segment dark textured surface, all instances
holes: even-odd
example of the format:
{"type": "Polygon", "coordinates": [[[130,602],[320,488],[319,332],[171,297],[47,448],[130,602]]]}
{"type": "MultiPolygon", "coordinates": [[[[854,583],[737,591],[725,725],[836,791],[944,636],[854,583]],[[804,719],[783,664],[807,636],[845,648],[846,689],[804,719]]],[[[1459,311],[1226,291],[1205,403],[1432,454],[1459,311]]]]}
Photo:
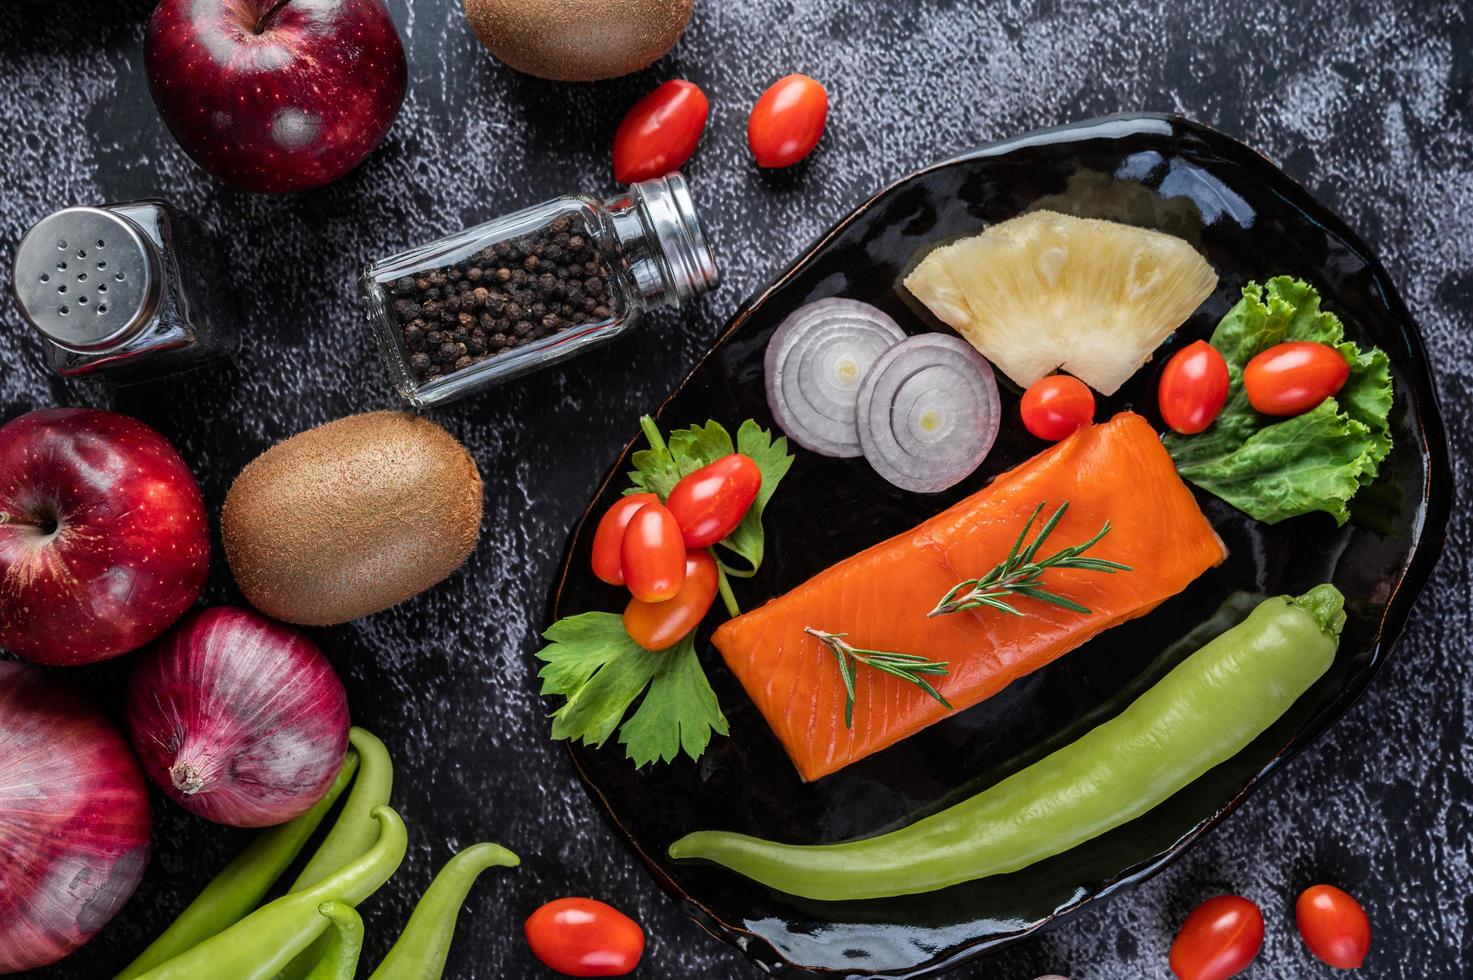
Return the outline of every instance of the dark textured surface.
{"type": "MultiPolygon", "coordinates": [[[[406,107],[382,149],[340,184],[300,198],[259,198],[221,188],[193,166],[156,121],[139,65],[145,2],[78,2],[36,7],[7,3],[0,13],[0,268],[8,280],[9,250],[30,222],[60,205],[158,194],[201,216],[226,246],[248,336],[233,369],[116,395],[52,382],[7,299],[3,307],[3,417],[50,403],[111,404],[160,426],[192,464],[215,511],[237,468],[272,441],[346,412],[392,404],[350,289],[359,263],[561,191],[608,189],[607,146],[621,109],[660,79],[681,74],[705,86],[714,103],[705,145],[688,169],[722,261],[726,285],[683,315],[663,316],[611,351],[434,414],[470,447],[487,481],[487,530],[466,571],[405,607],[316,635],[344,674],[358,721],[385,734],[401,768],[396,800],[413,833],[405,870],[364,909],[375,962],[436,867],[458,846],[490,837],[523,853],[523,869],[490,874],[467,904],[448,976],[472,978],[542,976],[519,937],[520,920],[543,900],[564,893],[598,894],[638,916],[651,931],[642,977],[749,977],[755,971],[684,919],[613,839],[547,733],[529,654],[566,531],[637,418],[679,379],[737,303],[823,228],[889,179],[969,146],[1037,126],[1128,108],[1166,109],[1197,117],[1261,148],[1339,212],[1378,250],[1423,326],[1448,413],[1454,465],[1461,481],[1468,453],[1473,316],[1473,30],[1463,4],[1400,0],[1382,5],[1189,3],[1064,4],[703,2],[676,52],[646,73],[598,86],[560,86],[514,75],[481,53],[452,0],[392,4],[408,43],[412,80],[406,107]],[[744,111],[767,80],[797,68],[826,81],[834,101],[830,131],[814,160],[789,173],[759,174],[744,154],[744,111]]],[[[1469,520],[1457,514],[1444,560],[1395,657],[1360,705],[1217,831],[1159,878],[964,974],[1022,979],[1055,970],[1077,977],[1168,977],[1164,954],[1180,917],[1202,896],[1232,889],[1260,901],[1271,924],[1259,976],[1327,976],[1294,937],[1289,910],[1296,890],[1319,878],[1341,882],[1367,901],[1377,936],[1369,976],[1459,978],[1473,972],[1470,743],[1469,520]]],[[[99,940],[49,976],[101,977],[137,950],[243,841],[159,805],[154,869],[133,903],[99,940]]],[[[219,561],[205,598],[238,599],[219,561]]],[[[120,669],[87,672],[100,688],[120,669]]]]}

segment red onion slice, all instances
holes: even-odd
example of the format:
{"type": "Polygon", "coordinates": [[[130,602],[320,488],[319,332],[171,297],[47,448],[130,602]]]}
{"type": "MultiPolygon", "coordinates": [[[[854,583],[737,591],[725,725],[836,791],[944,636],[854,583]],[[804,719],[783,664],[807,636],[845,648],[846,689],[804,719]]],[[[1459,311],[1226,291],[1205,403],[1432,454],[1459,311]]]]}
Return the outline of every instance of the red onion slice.
{"type": "Polygon", "coordinates": [[[904,332],[886,313],[864,302],[841,298],[828,298],[808,304],[791,313],[772,335],[764,359],[767,400],[776,421],[788,436],[805,448],[824,455],[844,458],[860,456],[863,452],[856,424],[856,405],[862,380],[883,353],[906,338],[904,332]]]}
{"type": "Polygon", "coordinates": [[[954,335],[929,334],[909,338],[883,354],[870,370],[860,390],[857,411],[858,433],[865,457],[880,475],[900,488],[916,492],[934,493],[950,488],[972,473],[989,453],[1000,427],[1000,401],[991,365],[970,345],[954,335]]]}

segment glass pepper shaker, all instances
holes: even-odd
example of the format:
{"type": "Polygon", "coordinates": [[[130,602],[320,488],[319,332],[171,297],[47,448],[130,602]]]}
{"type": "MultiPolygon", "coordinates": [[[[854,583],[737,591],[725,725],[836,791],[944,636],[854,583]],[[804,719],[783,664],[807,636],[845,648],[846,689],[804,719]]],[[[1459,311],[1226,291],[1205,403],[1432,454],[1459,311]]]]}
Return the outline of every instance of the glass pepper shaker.
{"type": "Polygon", "coordinates": [[[98,372],[120,382],[146,380],[193,368],[233,353],[238,345],[219,267],[207,237],[191,221],[160,200],[65,208],[42,219],[22,238],[14,258],[13,286],[22,314],[41,337],[48,365],[66,377],[98,372]]]}
{"type": "Polygon", "coordinates": [[[584,195],[564,196],[493,220],[369,265],[359,279],[364,305],[393,387],[414,407],[452,399],[564,359],[626,332],[653,306],[677,307],[717,285],[718,271],[684,178],[679,173],[631,185],[625,193],[603,201],[584,195]]]}

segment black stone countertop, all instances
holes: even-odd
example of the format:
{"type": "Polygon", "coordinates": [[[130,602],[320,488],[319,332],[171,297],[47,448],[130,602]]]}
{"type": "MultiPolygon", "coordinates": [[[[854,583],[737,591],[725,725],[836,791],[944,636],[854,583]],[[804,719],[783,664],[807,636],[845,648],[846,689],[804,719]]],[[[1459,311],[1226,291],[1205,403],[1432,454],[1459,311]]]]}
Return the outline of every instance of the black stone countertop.
{"type": "MultiPolygon", "coordinates": [[[[156,117],[140,66],[147,0],[66,0],[38,5],[0,3],[0,273],[8,283],[11,249],[31,222],[59,206],[160,195],[202,218],[222,241],[246,328],[246,346],[232,369],[113,395],[52,380],[9,298],[0,301],[0,409],[5,419],[46,404],[107,404],[147,419],[174,441],[199,477],[213,517],[237,469],[272,442],[345,413],[395,404],[358,314],[352,279],[362,262],[562,192],[611,190],[608,147],[622,110],[659,81],[680,75],[702,84],[712,99],[711,127],[688,170],[723,267],[722,288],[679,315],[662,314],[609,351],[432,413],[469,446],[486,479],[486,530],[469,565],[441,587],[392,611],[315,634],[345,677],[356,720],[386,737],[399,766],[395,800],[412,832],[405,868],[366,907],[369,963],[376,963],[436,868],[456,849],[480,838],[501,841],[524,855],[520,871],[488,873],[465,907],[447,977],[547,977],[521,940],[520,921],[542,901],[569,893],[599,896],[635,915],[650,932],[641,978],[751,978],[757,971],[686,919],[615,839],[548,733],[531,655],[565,534],[638,418],[683,375],[738,303],[837,218],[891,179],[968,147],[1046,125],[1132,108],[1182,112],[1254,144],[1339,212],[1378,250],[1422,326],[1438,376],[1460,483],[1473,442],[1473,26],[1461,0],[1386,0],[1380,3],[1129,0],[1107,3],[848,0],[699,0],[693,26],[672,54],[642,74],[595,86],[555,85],[515,74],[486,55],[466,28],[455,0],[390,0],[412,63],[409,97],[385,144],[355,173],[323,191],[287,198],[256,197],[219,186],[185,158],[156,117]],[[829,130],[813,160],[788,173],[759,173],[745,151],[745,112],[766,83],[793,69],[819,77],[833,97],[829,130]]],[[[1459,978],[1473,975],[1473,727],[1469,517],[1455,513],[1446,554],[1392,661],[1348,716],[1184,858],[1154,880],[957,975],[1027,980],[1050,971],[1081,978],[1169,978],[1165,954],[1175,927],[1197,900],[1231,890],[1258,900],[1270,921],[1264,954],[1249,976],[1300,979],[1331,974],[1306,954],[1292,927],[1292,898],[1314,880],[1339,882],[1366,902],[1376,934],[1366,977],[1459,978]]],[[[206,825],[157,799],[154,864],[138,895],[98,940],[44,977],[102,977],[131,957],[244,842],[242,834],[206,825]]],[[[218,555],[205,600],[240,599],[218,555]]],[[[117,665],[81,672],[96,690],[115,686],[117,665]]]]}

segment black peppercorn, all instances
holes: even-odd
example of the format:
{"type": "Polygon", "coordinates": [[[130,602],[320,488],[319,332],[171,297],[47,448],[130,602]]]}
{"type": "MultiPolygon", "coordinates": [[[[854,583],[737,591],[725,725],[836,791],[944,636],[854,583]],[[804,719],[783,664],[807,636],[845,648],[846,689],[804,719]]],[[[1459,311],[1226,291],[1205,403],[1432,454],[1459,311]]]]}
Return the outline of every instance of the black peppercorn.
{"type": "Polygon", "coordinates": [[[538,232],[487,246],[462,262],[421,271],[395,280],[390,287],[392,307],[400,323],[411,370],[422,383],[447,375],[540,339],[610,316],[608,276],[580,215],[561,215],[538,232]]]}

